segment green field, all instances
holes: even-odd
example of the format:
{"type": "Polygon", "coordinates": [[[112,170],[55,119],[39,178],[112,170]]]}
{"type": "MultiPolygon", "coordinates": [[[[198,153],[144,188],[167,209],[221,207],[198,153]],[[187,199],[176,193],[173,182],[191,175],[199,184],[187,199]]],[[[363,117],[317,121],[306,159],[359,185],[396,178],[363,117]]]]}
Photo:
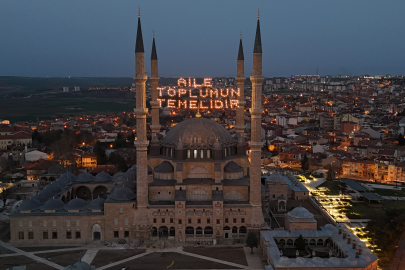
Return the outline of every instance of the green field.
{"type": "Polygon", "coordinates": [[[348,218],[359,219],[375,219],[384,216],[387,211],[394,210],[398,210],[403,211],[405,208],[405,201],[383,200],[383,207],[375,207],[369,206],[362,202],[355,203],[351,202],[352,206],[350,207],[346,207],[346,210],[343,210],[348,218]]]}
{"type": "Polygon", "coordinates": [[[344,189],[338,186],[342,183],[341,182],[336,180],[334,181],[326,181],[317,188],[323,187],[328,189],[330,190],[324,193],[327,195],[339,195],[339,191],[343,191],[344,189]]]}

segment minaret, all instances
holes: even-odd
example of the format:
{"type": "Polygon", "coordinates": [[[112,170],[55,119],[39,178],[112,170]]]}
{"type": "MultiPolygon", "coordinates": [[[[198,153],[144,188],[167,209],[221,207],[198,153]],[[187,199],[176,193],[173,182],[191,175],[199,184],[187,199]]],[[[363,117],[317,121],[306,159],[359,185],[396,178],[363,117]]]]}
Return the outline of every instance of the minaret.
{"type": "Polygon", "coordinates": [[[153,31],[153,39],[151,57],[151,77],[149,78],[151,82],[151,102],[150,102],[152,109],[152,121],[151,126],[152,134],[152,138],[154,138],[156,134],[160,131],[159,116],[159,102],[157,101],[158,97],[158,84],[159,80],[158,71],[158,60],[156,50],[155,39],[155,35],[153,31]]]}
{"type": "Polygon", "coordinates": [[[251,150],[250,179],[250,202],[252,206],[249,222],[251,229],[257,229],[262,227],[265,225],[261,206],[261,149],[263,145],[261,138],[261,127],[262,105],[261,97],[262,93],[262,85],[264,78],[262,75],[262,51],[260,29],[259,14],[258,16],[256,34],[253,55],[253,71],[250,79],[252,83],[252,103],[250,111],[251,115],[251,140],[250,144],[251,150]]]}
{"type": "Polygon", "coordinates": [[[133,110],[136,115],[136,129],[137,139],[134,143],[136,148],[137,168],[137,208],[139,209],[146,208],[148,204],[148,194],[147,153],[148,142],[146,134],[146,117],[148,110],[146,107],[146,102],[145,85],[147,78],[145,73],[144,56],[144,49],[139,9],[138,11],[138,24],[135,51],[135,75],[133,78],[136,84],[136,108],[133,110]]]}
{"type": "Polygon", "coordinates": [[[244,136],[244,132],[245,128],[244,121],[244,109],[245,105],[244,92],[244,84],[245,80],[244,73],[244,58],[242,42],[242,34],[240,34],[240,39],[238,55],[237,62],[237,77],[235,78],[237,83],[237,89],[239,90],[240,94],[238,98],[239,102],[239,106],[236,110],[236,124],[235,128],[237,132],[241,135],[242,139],[244,136]]]}

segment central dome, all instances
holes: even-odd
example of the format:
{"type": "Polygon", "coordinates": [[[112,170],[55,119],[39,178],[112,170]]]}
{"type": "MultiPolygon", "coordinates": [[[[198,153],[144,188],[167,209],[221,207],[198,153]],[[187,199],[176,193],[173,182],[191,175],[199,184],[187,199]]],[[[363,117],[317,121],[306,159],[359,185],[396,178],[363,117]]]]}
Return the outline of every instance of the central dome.
{"type": "Polygon", "coordinates": [[[216,122],[212,120],[204,118],[194,118],[190,119],[187,119],[175,125],[167,134],[162,140],[167,143],[175,144],[177,147],[180,137],[183,144],[214,144],[217,138],[220,144],[234,141],[233,137],[230,134],[223,126],[216,122]]]}

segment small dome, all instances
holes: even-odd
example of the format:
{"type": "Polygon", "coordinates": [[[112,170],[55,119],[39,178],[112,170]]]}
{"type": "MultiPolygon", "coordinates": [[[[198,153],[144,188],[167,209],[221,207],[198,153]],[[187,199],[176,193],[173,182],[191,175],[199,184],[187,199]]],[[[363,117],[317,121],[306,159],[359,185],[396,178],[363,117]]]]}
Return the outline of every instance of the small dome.
{"type": "Polygon", "coordinates": [[[363,255],[363,254],[359,256],[360,259],[366,262],[370,262],[371,260],[369,256],[367,255],[363,255]]]}
{"type": "Polygon", "coordinates": [[[123,187],[130,188],[132,190],[136,190],[136,182],[129,180],[124,180],[121,185],[123,187]]]}
{"type": "Polygon", "coordinates": [[[232,161],[231,161],[227,163],[224,168],[224,172],[241,172],[243,171],[243,167],[239,166],[236,162],[232,161]]]}
{"type": "Polygon", "coordinates": [[[53,197],[54,195],[54,194],[50,188],[45,187],[44,189],[39,192],[39,194],[40,194],[44,196],[47,198],[53,197]]]}
{"type": "Polygon", "coordinates": [[[296,257],[296,261],[297,265],[302,266],[304,266],[306,263],[306,259],[302,257],[298,257],[297,259],[296,257]]]}
{"type": "Polygon", "coordinates": [[[94,178],[94,176],[89,173],[82,173],[78,176],[77,181],[80,182],[91,182],[94,178]]]}
{"type": "Polygon", "coordinates": [[[66,187],[69,183],[70,184],[71,181],[66,177],[60,177],[53,183],[56,183],[62,188],[66,187]]]}
{"type": "Polygon", "coordinates": [[[319,257],[313,257],[312,259],[313,263],[317,266],[319,266],[323,264],[323,260],[319,257]]]}
{"type": "Polygon", "coordinates": [[[71,181],[77,180],[76,179],[76,177],[73,173],[69,172],[65,172],[67,173],[63,173],[61,176],[61,177],[65,177],[71,181]]]}
{"type": "Polygon", "coordinates": [[[174,172],[174,168],[172,164],[170,162],[166,161],[163,162],[154,169],[155,172],[163,172],[165,173],[170,172],[174,172]]]}
{"type": "Polygon", "coordinates": [[[22,203],[18,208],[18,210],[23,211],[34,210],[39,208],[43,205],[42,204],[39,200],[32,198],[33,199],[28,199],[23,201],[22,203]]]}
{"type": "Polygon", "coordinates": [[[357,259],[352,257],[349,257],[345,258],[346,263],[352,266],[358,265],[357,264],[357,259]]]}
{"type": "Polygon", "coordinates": [[[132,181],[136,180],[136,168],[135,170],[131,168],[132,169],[127,170],[122,177],[122,179],[123,181],[128,180],[132,180],[132,181]]]}
{"type": "Polygon", "coordinates": [[[58,210],[63,208],[65,204],[64,203],[64,202],[59,199],[51,199],[47,201],[46,201],[44,205],[43,204],[43,209],[46,210],[58,210]]]}
{"type": "Polygon", "coordinates": [[[49,197],[45,196],[47,195],[41,194],[37,194],[31,198],[37,200],[42,203],[43,203],[47,201],[49,197]]]}
{"type": "Polygon", "coordinates": [[[290,259],[288,257],[282,256],[278,261],[279,264],[285,266],[289,266],[291,263],[290,259]]]}
{"type": "Polygon", "coordinates": [[[47,185],[47,189],[48,187],[52,192],[57,193],[61,192],[61,188],[59,184],[60,183],[54,182],[50,183],[52,184],[47,185]]]}
{"type": "Polygon", "coordinates": [[[134,191],[129,188],[125,187],[118,187],[114,189],[114,192],[108,197],[114,200],[121,201],[134,200],[136,197],[136,193],[135,195],[134,191]]]}
{"type": "Polygon", "coordinates": [[[287,215],[293,218],[300,219],[306,219],[313,218],[314,216],[313,214],[309,212],[306,208],[300,206],[295,208],[291,211],[287,213],[287,215]]]}
{"type": "Polygon", "coordinates": [[[80,198],[76,198],[72,200],[68,202],[68,203],[65,207],[65,209],[72,210],[79,210],[85,208],[87,205],[86,201],[80,198]]]}
{"type": "Polygon", "coordinates": [[[116,172],[112,178],[113,181],[115,182],[122,181],[122,177],[124,174],[124,172],[117,172],[117,174],[116,172]]]}
{"type": "Polygon", "coordinates": [[[334,266],[339,266],[340,264],[340,260],[338,258],[334,257],[331,257],[328,259],[330,264],[334,266]]]}
{"type": "Polygon", "coordinates": [[[95,199],[88,204],[87,208],[93,210],[103,210],[104,208],[105,199],[101,198],[96,198],[98,199],[95,199]]]}
{"type": "Polygon", "coordinates": [[[94,179],[95,182],[107,182],[111,180],[113,178],[107,173],[105,172],[101,172],[97,174],[94,179]]]}

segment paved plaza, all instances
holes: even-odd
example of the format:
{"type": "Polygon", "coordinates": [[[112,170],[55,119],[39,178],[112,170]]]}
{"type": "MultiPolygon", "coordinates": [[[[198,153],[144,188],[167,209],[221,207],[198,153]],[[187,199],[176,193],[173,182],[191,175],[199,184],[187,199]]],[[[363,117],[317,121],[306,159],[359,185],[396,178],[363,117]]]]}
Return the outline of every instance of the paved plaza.
{"type": "Polygon", "coordinates": [[[0,270],[5,270],[14,266],[25,265],[27,270],[34,270],[38,269],[45,270],[61,269],[78,261],[84,261],[94,266],[100,270],[119,270],[125,267],[131,269],[265,269],[258,251],[256,249],[254,254],[250,254],[250,248],[239,246],[192,247],[172,247],[163,249],[151,247],[135,249],[127,249],[120,247],[105,247],[101,245],[86,245],[78,247],[22,247],[20,248],[11,246],[0,240],[1,255],[0,256],[0,270]]]}

